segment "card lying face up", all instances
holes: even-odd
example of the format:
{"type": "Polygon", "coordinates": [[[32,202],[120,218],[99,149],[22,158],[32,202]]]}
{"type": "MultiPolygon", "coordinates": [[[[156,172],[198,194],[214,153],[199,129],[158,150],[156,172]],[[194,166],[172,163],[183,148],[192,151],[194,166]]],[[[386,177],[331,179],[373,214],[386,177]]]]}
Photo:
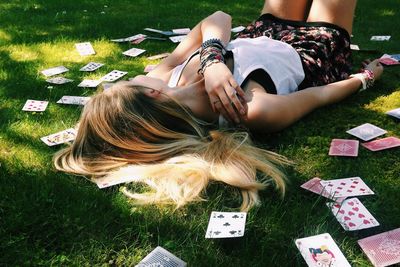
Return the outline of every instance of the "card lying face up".
{"type": "Polygon", "coordinates": [[[57,67],[46,69],[40,72],[44,75],[48,77],[51,76],[52,76],[63,73],[68,71],[70,70],[63,66],[59,66],[57,67]]]}
{"type": "Polygon", "coordinates": [[[105,64],[93,62],[89,62],[89,63],[80,69],[80,71],[85,71],[90,72],[96,70],[104,65],[105,64]]]}
{"type": "Polygon", "coordinates": [[[73,82],[73,80],[62,77],[56,77],[48,79],[47,78],[46,82],[54,84],[63,84],[73,82]]]}
{"type": "Polygon", "coordinates": [[[136,48],[132,48],[128,50],[124,52],[123,51],[123,55],[133,57],[135,57],[145,52],[146,50],[136,48]]]}
{"type": "Polygon", "coordinates": [[[396,137],[388,137],[383,139],[375,140],[370,142],[364,143],[361,145],[372,151],[378,151],[392,148],[400,146],[400,139],[396,137]]]}
{"type": "Polygon", "coordinates": [[[372,263],[376,267],[383,267],[395,264],[400,262],[400,228],[379,234],[362,239],[358,240],[358,243],[361,247],[372,263]]]}
{"type": "Polygon", "coordinates": [[[301,185],[301,189],[302,188],[317,194],[333,200],[336,202],[341,203],[345,198],[339,198],[331,196],[325,188],[321,184],[322,179],[318,178],[319,177],[314,177],[305,183],[301,185]]]}
{"type": "Polygon", "coordinates": [[[114,70],[112,71],[101,78],[100,77],[100,81],[112,82],[117,80],[119,79],[128,73],[128,72],[121,71],[117,70],[114,70]]]}
{"type": "Polygon", "coordinates": [[[95,80],[85,79],[77,86],[79,87],[83,87],[94,88],[98,86],[102,81],[100,80],[95,80]]]}
{"type": "Polygon", "coordinates": [[[389,41],[391,37],[392,36],[371,36],[371,39],[369,40],[374,41],[389,41]]]}
{"type": "Polygon", "coordinates": [[[352,177],[348,178],[329,180],[321,180],[320,183],[329,194],[335,197],[346,197],[357,196],[370,195],[375,194],[364,182],[360,177],[352,177]]]}
{"type": "Polygon", "coordinates": [[[62,104],[83,105],[85,105],[90,99],[90,97],[72,96],[64,96],[59,100],[58,99],[57,103],[62,104]]]}
{"type": "Polygon", "coordinates": [[[333,139],[331,142],[330,149],[328,154],[331,156],[342,156],[357,157],[358,155],[359,142],[358,140],[338,139],[333,139]]]}
{"type": "Polygon", "coordinates": [[[40,138],[43,142],[49,146],[53,146],[71,141],[72,141],[75,139],[77,131],[73,128],[72,128],[62,131],[40,138]]]}
{"type": "Polygon", "coordinates": [[[246,218],[246,212],[217,212],[213,211],[211,214],[208,226],[205,237],[208,238],[225,238],[242,237],[244,234],[246,218]]]}
{"type": "Polygon", "coordinates": [[[323,234],[317,235],[299,239],[295,240],[296,245],[306,262],[308,266],[313,267],[351,267],[351,266],[335,242],[332,238],[327,232],[323,234]]]}
{"type": "Polygon", "coordinates": [[[84,43],[79,43],[75,44],[75,46],[79,54],[82,56],[92,55],[96,53],[95,52],[90,42],[82,42],[84,43]]]}
{"type": "Polygon", "coordinates": [[[186,262],[183,261],[168,251],[163,248],[159,246],[146,256],[143,260],[138,263],[135,267],[168,267],[185,267],[187,266],[186,262]]]}
{"type": "Polygon", "coordinates": [[[40,112],[45,111],[49,102],[47,101],[30,100],[28,99],[22,109],[23,111],[40,112]]]}
{"type": "Polygon", "coordinates": [[[381,135],[383,135],[387,133],[387,131],[369,123],[366,123],[351,129],[347,131],[346,132],[363,140],[364,141],[368,141],[377,137],[381,135]]]}

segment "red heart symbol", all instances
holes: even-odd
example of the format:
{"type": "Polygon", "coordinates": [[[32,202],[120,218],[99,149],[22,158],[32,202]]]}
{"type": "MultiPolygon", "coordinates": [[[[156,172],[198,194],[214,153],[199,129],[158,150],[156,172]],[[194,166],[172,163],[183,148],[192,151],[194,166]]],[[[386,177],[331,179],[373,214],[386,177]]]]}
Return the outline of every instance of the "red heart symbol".
{"type": "Polygon", "coordinates": [[[359,208],[357,207],[353,207],[352,210],[357,211],[359,211],[359,208]]]}
{"type": "Polygon", "coordinates": [[[344,214],[346,212],[343,210],[339,210],[339,213],[344,214]]]}
{"type": "Polygon", "coordinates": [[[360,183],[357,181],[352,182],[355,184],[356,184],[360,183]]]}
{"type": "Polygon", "coordinates": [[[353,191],[349,189],[348,191],[347,189],[347,192],[351,192],[353,191]]]}
{"type": "Polygon", "coordinates": [[[347,216],[344,216],[344,221],[351,220],[351,218],[347,216]]]}
{"type": "Polygon", "coordinates": [[[356,226],[354,223],[350,222],[348,225],[349,227],[353,227],[356,226]]]}
{"type": "Polygon", "coordinates": [[[360,213],[358,216],[360,218],[364,218],[366,216],[360,213]]]}
{"type": "Polygon", "coordinates": [[[349,186],[352,188],[356,188],[357,187],[353,185],[349,186]]]}
{"type": "Polygon", "coordinates": [[[367,189],[361,188],[360,191],[365,191],[367,189]]]}
{"type": "Polygon", "coordinates": [[[341,187],[337,187],[337,189],[344,189],[341,187]]]}
{"type": "Polygon", "coordinates": [[[334,207],[338,208],[342,207],[338,204],[335,204],[334,207]]]}
{"type": "Polygon", "coordinates": [[[346,183],[342,182],[341,185],[346,185],[346,183]]]}
{"type": "Polygon", "coordinates": [[[365,224],[370,224],[370,221],[369,221],[365,219],[363,222],[365,224]]]}
{"type": "Polygon", "coordinates": [[[355,213],[351,211],[348,212],[348,213],[350,216],[355,215],[355,213]]]}
{"type": "Polygon", "coordinates": [[[352,206],[354,205],[354,202],[348,202],[349,205],[352,206]]]}

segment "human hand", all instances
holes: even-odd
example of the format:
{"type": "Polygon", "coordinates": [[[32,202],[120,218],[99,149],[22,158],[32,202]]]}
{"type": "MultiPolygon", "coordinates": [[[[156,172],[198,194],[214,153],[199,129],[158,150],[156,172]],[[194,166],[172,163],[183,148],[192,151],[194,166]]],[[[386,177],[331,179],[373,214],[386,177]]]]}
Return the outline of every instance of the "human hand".
{"type": "Polygon", "coordinates": [[[383,72],[383,67],[381,63],[380,63],[378,59],[376,59],[372,61],[368,60],[365,60],[363,63],[362,61],[363,69],[371,71],[374,73],[374,79],[377,80],[380,78],[383,72]]]}
{"type": "Polygon", "coordinates": [[[214,63],[206,68],[204,72],[205,82],[205,88],[208,94],[213,111],[221,114],[225,118],[238,124],[241,122],[240,118],[247,113],[247,106],[244,92],[237,83],[228,67],[223,63],[214,63]]]}

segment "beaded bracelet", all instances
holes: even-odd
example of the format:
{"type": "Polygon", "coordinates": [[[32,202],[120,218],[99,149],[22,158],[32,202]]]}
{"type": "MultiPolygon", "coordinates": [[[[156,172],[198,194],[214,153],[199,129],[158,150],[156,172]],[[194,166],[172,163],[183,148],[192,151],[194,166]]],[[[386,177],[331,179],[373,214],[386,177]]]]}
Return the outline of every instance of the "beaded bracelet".
{"type": "Polygon", "coordinates": [[[359,91],[363,91],[373,86],[374,84],[375,79],[374,78],[374,73],[370,70],[363,70],[362,72],[355,74],[350,75],[350,77],[354,77],[358,79],[362,82],[362,86],[359,91]]]}
{"type": "Polygon", "coordinates": [[[225,61],[224,57],[225,51],[224,47],[222,43],[219,39],[210,39],[202,43],[200,57],[200,67],[198,71],[198,73],[204,76],[205,69],[213,64],[218,63],[225,63],[225,61]]]}

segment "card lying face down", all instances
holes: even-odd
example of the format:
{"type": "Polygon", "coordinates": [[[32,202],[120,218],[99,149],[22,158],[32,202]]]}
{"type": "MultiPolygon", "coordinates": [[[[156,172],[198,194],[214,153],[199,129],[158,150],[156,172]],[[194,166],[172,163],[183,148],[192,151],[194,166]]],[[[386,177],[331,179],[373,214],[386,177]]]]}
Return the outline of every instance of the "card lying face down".
{"type": "Polygon", "coordinates": [[[244,235],[245,226],[246,218],[246,212],[217,212],[213,211],[211,214],[208,226],[205,237],[208,238],[227,238],[240,237],[244,235]]]}
{"type": "Polygon", "coordinates": [[[351,267],[351,266],[335,242],[332,238],[327,232],[323,234],[317,235],[299,239],[295,240],[296,245],[306,262],[308,266],[313,267],[351,267]]]}
{"type": "Polygon", "coordinates": [[[334,156],[344,156],[357,157],[358,155],[359,142],[358,140],[338,139],[333,139],[330,146],[329,155],[334,156]]]}
{"type": "Polygon", "coordinates": [[[135,267],[185,267],[187,266],[186,262],[183,261],[168,251],[163,248],[159,246],[146,256],[143,260],[138,263],[135,267]]]}
{"type": "Polygon", "coordinates": [[[400,108],[396,108],[398,109],[394,109],[387,112],[385,113],[389,115],[397,118],[400,119],[400,108]]]}
{"type": "Polygon", "coordinates": [[[347,131],[346,132],[363,140],[364,141],[368,141],[375,138],[379,136],[387,133],[387,131],[369,123],[366,123],[354,128],[347,131]]]}
{"type": "Polygon", "coordinates": [[[400,146],[400,139],[396,137],[388,137],[383,139],[375,140],[370,142],[364,143],[361,145],[368,149],[372,151],[378,151],[392,148],[400,146]]]}

